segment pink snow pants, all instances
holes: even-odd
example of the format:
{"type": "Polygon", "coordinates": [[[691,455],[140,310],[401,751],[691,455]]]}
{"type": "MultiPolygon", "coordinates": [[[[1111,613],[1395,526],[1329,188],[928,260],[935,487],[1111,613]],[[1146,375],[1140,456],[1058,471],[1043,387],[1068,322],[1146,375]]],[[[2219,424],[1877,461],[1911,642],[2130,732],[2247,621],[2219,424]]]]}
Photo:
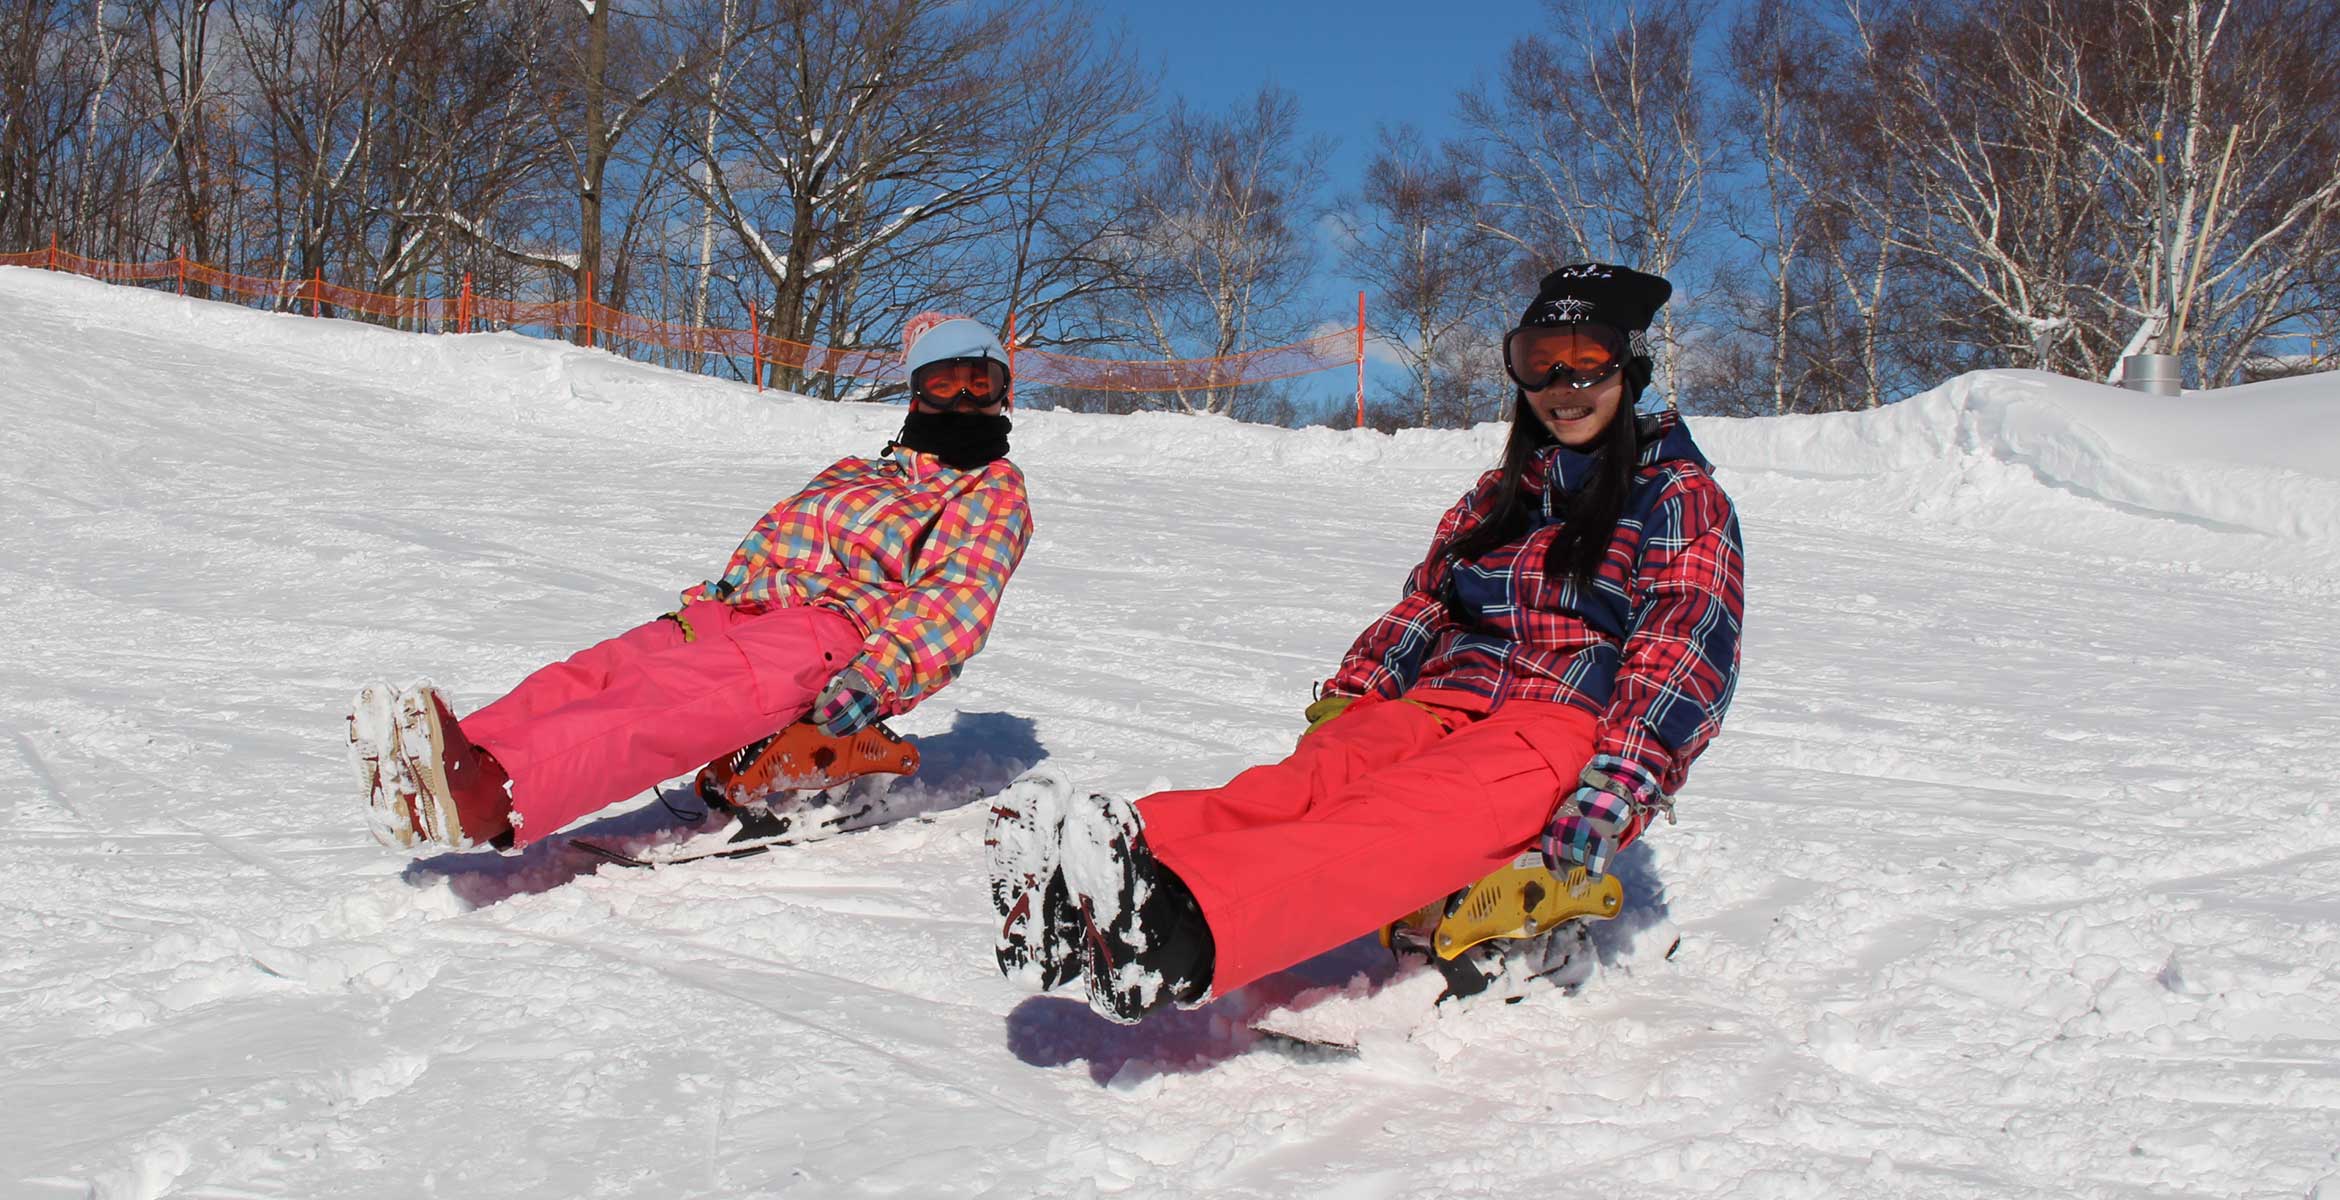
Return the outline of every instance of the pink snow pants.
{"type": "Polygon", "coordinates": [[[1137,802],[1148,846],[1192,889],[1217,945],[1212,992],[1220,995],[1351,940],[1482,878],[1535,844],[1562,793],[1593,755],[1595,716],[1562,704],[1512,700],[1487,717],[1441,708],[1454,730],[1414,703],[1364,700],[1302,741],[1283,762],[1248,769],[1221,788],[1157,793],[1137,802]]]}
{"type": "Polygon", "coordinates": [[[756,612],[707,601],[686,606],[692,641],[673,620],[657,619],[533,672],[510,693],[459,722],[467,738],[493,755],[511,779],[515,841],[524,846],[581,817],[709,762],[800,719],[828,680],[858,653],[862,638],[851,619],[822,607],[785,607],[756,612]]]}

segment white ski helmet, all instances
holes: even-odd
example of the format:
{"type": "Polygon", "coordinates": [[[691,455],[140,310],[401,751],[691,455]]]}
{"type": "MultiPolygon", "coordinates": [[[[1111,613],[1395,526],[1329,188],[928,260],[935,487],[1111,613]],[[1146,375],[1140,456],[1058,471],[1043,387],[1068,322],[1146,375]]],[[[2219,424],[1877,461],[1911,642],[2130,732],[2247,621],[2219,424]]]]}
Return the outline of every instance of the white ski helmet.
{"type": "Polygon", "coordinates": [[[1009,359],[1001,342],[986,326],[970,317],[923,312],[906,324],[904,332],[906,375],[932,363],[959,358],[979,358],[997,362],[1004,368],[1009,367],[1009,359]]]}

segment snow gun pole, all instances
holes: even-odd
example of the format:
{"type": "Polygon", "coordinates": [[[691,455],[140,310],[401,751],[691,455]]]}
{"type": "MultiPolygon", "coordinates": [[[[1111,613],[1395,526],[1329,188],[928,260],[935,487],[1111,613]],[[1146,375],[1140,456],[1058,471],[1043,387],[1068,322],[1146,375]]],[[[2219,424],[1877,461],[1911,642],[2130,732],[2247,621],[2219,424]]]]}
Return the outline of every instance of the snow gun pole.
{"type": "Polygon", "coordinates": [[[764,390],[764,372],[761,336],[760,305],[752,298],[749,303],[750,313],[750,336],[754,375],[756,388],[759,394],[764,390]]]}
{"type": "Polygon", "coordinates": [[[1358,298],[1357,338],[1356,357],[1356,426],[1362,429],[1365,425],[1364,393],[1365,381],[1366,299],[1365,291],[1360,291],[1358,298]]]}
{"type": "Polygon", "coordinates": [[[2157,332],[2149,353],[2162,353],[2172,309],[2176,279],[2174,223],[2169,208],[2164,147],[2164,131],[2156,127],[2153,133],[2155,176],[2155,234],[2157,242],[2156,275],[2153,292],[2158,313],[2162,320],[2162,329],[2157,332]]]}

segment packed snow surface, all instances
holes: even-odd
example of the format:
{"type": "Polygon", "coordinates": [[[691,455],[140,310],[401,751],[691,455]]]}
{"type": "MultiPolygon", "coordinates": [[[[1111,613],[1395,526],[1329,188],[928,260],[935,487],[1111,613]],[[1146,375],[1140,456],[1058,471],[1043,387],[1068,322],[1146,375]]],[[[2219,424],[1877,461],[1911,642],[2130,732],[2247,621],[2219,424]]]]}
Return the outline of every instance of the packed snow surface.
{"type": "MultiPolygon", "coordinates": [[[[1197,1011],[1126,1029],[1000,981],[991,961],[979,798],[1037,762],[1106,790],[1211,784],[1291,747],[1311,685],[1394,592],[1443,508],[1494,458],[1501,429],[1382,436],[1167,417],[1017,416],[1039,531],[988,647],[956,685],[898,724],[927,754],[919,816],[761,858],[628,872],[563,846],[408,861],[369,840],[341,743],[349,697],[366,678],[431,676],[467,706],[490,700],[535,666],[668,609],[770,504],[838,455],[876,451],[900,410],[767,395],[519,336],[422,337],[0,270],[0,1042],[0,1193],[10,1197],[1141,1196],[2340,1197],[2340,824],[2333,811],[2340,661],[2340,388],[2330,376],[2159,400],[2028,372],[1972,375],[1875,414],[1694,424],[1742,509],[1749,565],[1744,679],[1728,725],[1664,826],[1625,860],[1629,912],[1599,933],[1605,967],[1583,991],[1426,1019],[1345,1057],[1292,1053],[1247,1025],[1278,997],[1379,969],[1369,940],[1197,1011]]],[[[579,828],[619,836],[655,826],[665,809],[651,798],[579,828]]]]}

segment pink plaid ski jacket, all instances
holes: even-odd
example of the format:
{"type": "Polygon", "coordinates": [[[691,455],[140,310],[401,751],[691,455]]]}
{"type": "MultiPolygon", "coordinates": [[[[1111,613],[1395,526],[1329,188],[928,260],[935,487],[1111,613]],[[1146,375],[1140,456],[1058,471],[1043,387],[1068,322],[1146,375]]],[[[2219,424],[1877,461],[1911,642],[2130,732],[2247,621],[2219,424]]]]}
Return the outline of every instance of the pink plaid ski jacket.
{"type": "Polygon", "coordinates": [[[999,600],[1028,543],[1033,527],[1023,475],[1005,458],[968,472],[949,467],[933,456],[894,445],[882,457],[841,459],[763,516],[732,555],[722,577],[682,592],[683,602],[719,601],[746,608],[817,604],[848,616],[865,636],[861,654],[845,668],[864,675],[885,716],[904,712],[952,680],[984,643],[999,600]]]}

